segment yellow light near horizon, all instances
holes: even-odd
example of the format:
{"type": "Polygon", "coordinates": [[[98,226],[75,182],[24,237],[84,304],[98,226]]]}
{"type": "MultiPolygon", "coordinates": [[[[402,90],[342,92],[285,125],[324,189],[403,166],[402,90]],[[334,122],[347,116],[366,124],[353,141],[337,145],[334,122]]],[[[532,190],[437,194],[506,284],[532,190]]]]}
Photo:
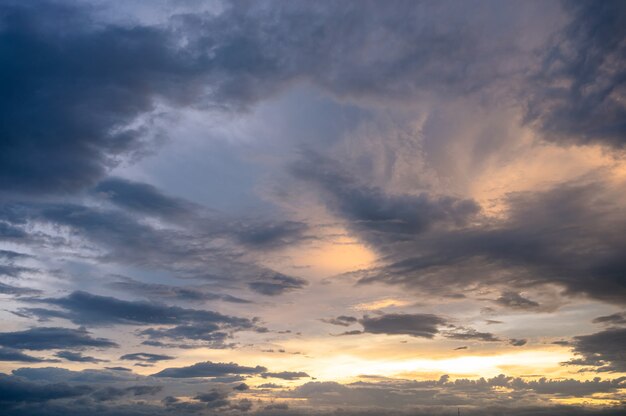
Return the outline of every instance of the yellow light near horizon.
{"type": "Polygon", "coordinates": [[[510,368],[531,372],[537,368],[558,367],[560,363],[572,357],[568,353],[555,351],[527,351],[525,352],[513,353],[485,356],[467,356],[433,360],[425,359],[403,360],[364,360],[357,357],[343,355],[320,361],[317,366],[317,372],[318,378],[326,380],[343,380],[356,378],[360,375],[375,375],[389,377],[406,377],[423,373],[434,373],[464,376],[475,374],[486,377],[492,377],[504,373],[511,376],[516,376],[521,374],[511,374],[510,368]]]}

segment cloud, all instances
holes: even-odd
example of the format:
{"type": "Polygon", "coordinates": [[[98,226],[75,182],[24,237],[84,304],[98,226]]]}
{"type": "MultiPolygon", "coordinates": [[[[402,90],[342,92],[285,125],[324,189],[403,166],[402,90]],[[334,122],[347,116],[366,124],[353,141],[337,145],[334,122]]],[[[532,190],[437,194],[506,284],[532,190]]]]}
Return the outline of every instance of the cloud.
{"type": "Polygon", "coordinates": [[[105,348],[118,347],[116,343],[104,338],[93,338],[87,330],[83,328],[75,329],[52,327],[39,327],[21,331],[0,333],[0,345],[10,348],[34,350],[63,349],[71,349],[88,347],[105,348]]]}
{"type": "MultiPolygon", "coordinates": [[[[532,412],[526,413],[520,408],[534,405],[538,407],[543,398],[552,397],[587,397],[600,393],[618,392],[624,385],[625,379],[602,380],[598,378],[591,380],[562,379],[556,380],[541,379],[527,381],[523,379],[500,375],[492,378],[462,379],[450,380],[448,376],[444,376],[437,380],[416,381],[408,380],[388,380],[381,382],[357,382],[349,384],[342,384],[335,382],[308,382],[286,393],[285,396],[293,398],[306,398],[312,406],[334,406],[367,408],[373,412],[384,407],[391,409],[409,409],[413,412],[421,408],[417,414],[449,414],[451,409],[461,406],[474,410],[487,409],[480,414],[491,414],[490,407],[501,407],[500,413],[495,410],[493,414],[515,414],[517,410],[522,414],[536,414],[532,412]],[[517,403],[511,402],[509,394],[513,394],[517,403]]],[[[545,414],[551,414],[547,409],[545,414]]]]}
{"type": "Polygon", "coordinates": [[[241,111],[296,80],[307,80],[341,97],[403,97],[430,92],[464,94],[485,87],[511,70],[499,63],[507,56],[511,66],[514,61],[509,50],[480,38],[480,29],[487,27],[501,35],[496,38],[515,41],[516,37],[498,28],[488,17],[515,16],[515,8],[477,5],[457,6],[399,3],[382,13],[374,3],[315,6],[303,1],[267,6],[236,2],[227,5],[221,13],[200,13],[180,14],[160,25],[126,25],[97,21],[86,6],[41,1],[36,4],[4,3],[0,36],[9,64],[2,69],[2,134],[0,188],[26,192],[56,192],[73,191],[95,183],[128,154],[140,154],[149,138],[150,116],[159,105],[241,111]],[[442,9],[448,9],[448,23],[422,16],[438,16],[442,9]],[[54,24],[63,15],[64,27],[54,24]],[[323,23],[326,31],[321,35],[319,25],[323,23]],[[417,22],[409,28],[402,22],[417,22]],[[469,13],[478,7],[481,13],[469,13]]]}
{"type": "Polygon", "coordinates": [[[529,94],[527,106],[526,119],[539,127],[548,140],[569,144],[601,144],[620,149],[624,149],[626,133],[626,106],[623,99],[626,86],[626,46],[623,41],[626,36],[626,7],[619,1],[596,2],[592,1],[569,1],[564,3],[571,16],[571,20],[563,30],[555,35],[553,44],[544,51],[543,61],[539,69],[534,73],[524,94],[529,94]]]}
{"type": "Polygon", "coordinates": [[[137,385],[125,388],[108,387],[95,391],[90,395],[97,401],[104,401],[115,400],[127,395],[137,396],[150,395],[154,395],[162,390],[162,386],[137,385]]]}
{"type": "MultiPolygon", "coordinates": [[[[187,223],[160,226],[120,210],[107,209],[100,206],[81,205],[69,203],[37,203],[29,202],[0,205],[0,218],[6,218],[31,228],[40,226],[48,230],[51,225],[56,232],[39,232],[33,236],[32,247],[44,246],[49,239],[54,239],[64,247],[82,250],[85,246],[79,243],[75,248],[70,240],[58,240],[58,230],[67,231],[90,242],[98,251],[87,254],[96,261],[169,271],[174,277],[201,279],[211,284],[214,290],[237,287],[247,287],[250,282],[255,283],[251,286],[261,292],[278,294],[300,288],[307,284],[306,280],[278,273],[255,263],[253,255],[242,257],[240,247],[236,246],[236,234],[241,224],[229,225],[227,221],[208,220],[204,218],[189,218],[187,223]]],[[[247,301],[229,295],[213,294],[199,288],[184,288],[157,284],[153,286],[123,279],[115,285],[137,291],[145,288],[147,295],[182,298],[215,299],[243,303],[247,301]]],[[[15,274],[34,270],[11,267],[10,271],[15,274]]]]}
{"type": "Polygon", "coordinates": [[[10,285],[6,284],[0,282],[0,294],[14,295],[18,296],[39,294],[42,292],[39,290],[30,288],[20,287],[10,285]]]}
{"type": "Polygon", "coordinates": [[[498,304],[512,309],[534,309],[540,307],[539,303],[536,302],[524,297],[518,293],[513,291],[508,291],[501,294],[499,298],[494,301],[498,304]]]}
{"type": "Polygon", "coordinates": [[[109,360],[104,360],[89,356],[86,356],[79,352],[65,351],[60,351],[56,353],[55,352],[55,356],[66,359],[66,360],[74,362],[84,362],[95,363],[106,362],[109,360]]]}
{"type": "Polygon", "coordinates": [[[306,280],[288,276],[278,273],[272,273],[264,277],[264,281],[255,281],[248,284],[249,288],[255,292],[268,296],[276,296],[284,293],[302,288],[308,284],[306,280]]]}
{"type": "Polygon", "coordinates": [[[285,371],[280,372],[265,372],[260,375],[264,378],[276,378],[286,380],[296,380],[301,378],[310,377],[307,373],[303,372],[285,371]]]}
{"type": "Polygon", "coordinates": [[[444,337],[452,339],[461,340],[475,340],[489,342],[495,342],[501,340],[492,333],[480,332],[474,329],[470,328],[457,327],[451,330],[442,331],[441,333],[444,337]]]}
{"type": "Polygon", "coordinates": [[[138,117],[153,110],[157,98],[183,105],[193,102],[198,81],[198,65],[182,50],[174,45],[175,39],[165,31],[145,26],[127,27],[95,24],[84,7],[53,2],[38,2],[32,5],[9,3],[2,6],[0,39],[6,58],[15,64],[3,68],[0,77],[5,94],[0,102],[2,110],[1,134],[4,139],[0,148],[0,189],[22,192],[67,192],[93,184],[124,156],[138,151],[146,140],[144,128],[130,126],[138,117]],[[65,23],[62,28],[55,24],[61,17],[65,23]]]}
{"type": "Polygon", "coordinates": [[[53,362],[56,360],[51,360],[35,357],[25,354],[18,350],[12,348],[0,347],[0,361],[25,362],[34,363],[49,362],[53,362]]]}
{"type": "MultiPolygon", "coordinates": [[[[599,180],[581,180],[563,184],[547,190],[512,193],[507,196],[507,216],[499,219],[483,219],[471,225],[456,229],[436,230],[421,236],[414,235],[410,238],[400,233],[386,235],[383,243],[374,246],[386,256],[386,265],[355,273],[361,283],[378,282],[403,285],[418,290],[444,294],[454,289],[462,290],[475,285],[482,287],[505,286],[508,292],[513,292],[515,288],[525,288],[550,284],[565,288],[564,295],[584,295],[607,302],[626,303],[626,289],[621,278],[626,265],[621,254],[626,246],[624,234],[619,231],[626,222],[620,195],[624,185],[615,185],[599,180]]],[[[520,301],[509,294],[500,300],[506,303],[530,306],[529,302],[520,301]]]]}
{"type": "Polygon", "coordinates": [[[624,356],[624,350],[623,346],[626,341],[626,328],[612,328],[592,334],[574,337],[571,343],[573,353],[581,357],[570,360],[564,364],[571,365],[586,366],[594,371],[601,372],[626,372],[626,360],[624,356]]]}
{"type": "Polygon", "coordinates": [[[99,182],[97,186],[93,188],[92,192],[97,195],[125,209],[136,212],[141,214],[152,215],[166,218],[171,220],[176,218],[190,216],[193,212],[194,208],[192,204],[184,200],[168,196],[164,194],[155,187],[151,185],[132,181],[121,178],[111,177],[99,182]]]}
{"type": "Polygon", "coordinates": [[[366,316],[359,321],[363,326],[363,332],[377,334],[400,335],[409,335],[415,337],[433,338],[439,331],[439,326],[447,324],[445,320],[438,316],[430,314],[388,314],[379,316],[366,316]]]}
{"type": "Polygon", "coordinates": [[[626,312],[620,312],[622,313],[617,313],[606,316],[601,316],[593,319],[592,323],[599,323],[611,325],[621,325],[626,324],[626,312]]]}
{"type": "Polygon", "coordinates": [[[328,323],[334,325],[347,327],[358,322],[358,319],[354,317],[342,315],[335,318],[327,319],[322,319],[322,322],[328,323]]]}
{"type": "Polygon", "coordinates": [[[176,286],[154,283],[149,283],[141,282],[131,278],[120,276],[116,276],[119,280],[108,285],[111,287],[125,292],[129,292],[148,298],[156,298],[176,300],[180,300],[188,302],[197,302],[219,300],[226,302],[237,303],[250,303],[250,301],[226,294],[220,294],[209,292],[205,288],[196,286],[176,286]]]}
{"type": "Polygon", "coordinates": [[[74,386],[63,383],[48,384],[44,385],[21,380],[15,377],[0,374],[0,403],[10,406],[16,403],[25,402],[43,402],[58,399],[78,397],[91,393],[93,389],[87,386],[74,386]]]}
{"type": "Polygon", "coordinates": [[[259,366],[253,367],[241,366],[235,363],[215,363],[208,361],[195,364],[187,367],[171,368],[167,368],[153,375],[155,377],[185,378],[204,377],[218,377],[232,375],[249,375],[260,374],[267,371],[266,367],[259,366]]]}
{"type": "Polygon", "coordinates": [[[516,347],[525,345],[527,342],[527,340],[525,339],[516,339],[514,338],[509,340],[509,344],[516,347]]]}
{"type": "Polygon", "coordinates": [[[100,296],[80,291],[76,291],[65,297],[59,298],[31,299],[32,302],[44,303],[61,308],[61,312],[52,310],[25,308],[24,311],[29,311],[38,316],[44,317],[48,314],[53,317],[62,317],[78,324],[99,325],[125,324],[130,325],[165,324],[179,324],[191,322],[200,322],[215,325],[215,328],[222,327],[244,329],[250,329],[254,327],[253,322],[247,319],[223,315],[219,313],[211,311],[184,308],[157,303],[142,301],[126,301],[112,297],[100,296]]]}
{"type": "Polygon", "coordinates": [[[159,354],[145,353],[141,352],[139,353],[135,353],[125,354],[120,357],[121,360],[126,360],[143,361],[147,362],[154,363],[161,361],[170,360],[175,359],[175,357],[167,355],[159,354]]]}
{"type": "Polygon", "coordinates": [[[308,230],[308,226],[304,223],[293,221],[280,222],[240,223],[232,225],[232,237],[239,243],[249,248],[264,249],[270,249],[289,246],[300,242],[307,238],[304,233],[308,230]]]}
{"type": "Polygon", "coordinates": [[[423,233],[437,226],[456,226],[464,224],[479,212],[480,208],[474,201],[445,196],[433,197],[428,194],[392,196],[377,188],[360,184],[347,173],[342,170],[337,162],[315,153],[305,152],[302,159],[292,167],[292,173],[299,179],[318,186],[328,208],[334,213],[346,220],[348,226],[366,241],[376,246],[383,245],[391,240],[406,240],[423,233]]]}

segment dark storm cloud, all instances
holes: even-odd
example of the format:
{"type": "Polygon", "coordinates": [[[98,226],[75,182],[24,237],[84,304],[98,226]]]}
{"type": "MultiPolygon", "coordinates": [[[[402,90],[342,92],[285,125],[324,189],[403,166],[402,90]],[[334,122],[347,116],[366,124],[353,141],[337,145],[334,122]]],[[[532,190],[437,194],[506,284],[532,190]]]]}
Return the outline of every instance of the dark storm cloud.
{"type": "Polygon", "coordinates": [[[105,338],[93,338],[88,331],[82,328],[75,329],[52,327],[39,327],[21,331],[0,333],[0,345],[10,348],[34,350],[63,349],[71,349],[89,347],[104,348],[117,347],[117,344],[105,338]]]}
{"type": "Polygon", "coordinates": [[[49,360],[31,356],[24,353],[16,349],[3,347],[0,347],[0,361],[28,362],[30,363],[53,362],[57,360],[49,360]]]}
{"type": "Polygon", "coordinates": [[[89,356],[84,355],[80,352],[66,351],[60,351],[56,353],[55,352],[55,356],[62,358],[68,361],[77,362],[99,363],[103,362],[107,362],[109,360],[104,360],[89,356]]]}
{"type": "Polygon", "coordinates": [[[233,375],[251,375],[260,374],[267,371],[267,368],[260,366],[253,367],[241,366],[235,363],[215,363],[207,361],[195,364],[187,367],[171,368],[167,368],[153,375],[155,377],[185,378],[204,377],[217,377],[233,375]]]}
{"type": "Polygon", "coordinates": [[[359,321],[363,326],[363,332],[378,334],[401,335],[408,335],[416,337],[432,338],[439,333],[439,327],[447,323],[444,319],[438,316],[430,314],[388,314],[379,316],[366,316],[359,321]]]}
{"type": "Polygon", "coordinates": [[[38,302],[62,308],[62,312],[50,310],[30,308],[23,311],[29,311],[38,316],[45,316],[49,313],[54,317],[63,317],[79,324],[100,325],[126,324],[131,325],[164,324],[179,324],[191,322],[200,322],[213,325],[217,328],[222,326],[243,329],[253,328],[254,324],[248,319],[223,315],[219,313],[211,311],[184,308],[157,303],[142,301],[126,301],[111,297],[95,295],[86,292],[76,291],[65,297],[61,298],[31,299],[31,302],[38,302]]]}
{"type": "Polygon", "coordinates": [[[173,219],[190,215],[194,208],[190,203],[184,200],[168,196],[159,191],[156,187],[148,184],[131,181],[120,178],[108,178],[97,185],[92,192],[105,199],[123,208],[143,214],[152,215],[173,219]]]}
{"type": "MultiPolygon", "coordinates": [[[[421,236],[408,236],[401,232],[388,235],[375,247],[385,255],[388,264],[382,267],[356,273],[362,283],[381,281],[444,294],[455,288],[465,288],[477,284],[483,286],[506,285],[512,293],[513,288],[555,284],[565,288],[565,294],[585,294],[593,298],[618,303],[626,302],[625,260],[622,254],[626,249],[626,215],[617,196],[622,195],[623,188],[596,181],[584,181],[565,184],[545,191],[515,193],[508,196],[508,218],[500,220],[482,220],[470,226],[447,230],[435,230],[421,236]]],[[[508,294],[499,300],[509,305],[530,306],[532,305],[508,294]]],[[[407,211],[420,208],[409,205],[407,211]]],[[[372,242],[366,230],[364,238],[372,242]]]]}
{"type": "Polygon", "coordinates": [[[305,372],[283,371],[281,372],[265,372],[260,375],[264,378],[276,378],[286,380],[296,380],[302,378],[311,377],[305,372]]]}
{"type": "Polygon", "coordinates": [[[536,302],[524,297],[518,293],[513,291],[508,291],[501,294],[499,298],[494,301],[498,304],[512,309],[534,309],[540,307],[539,303],[536,302]]]}
{"type": "Polygon", "coordinates": [[[128,360],[143,361],[147,362],[154,363],[161,361],[170,360],[175,359],[175,357],[167,355],[147,353],[132,353],[126,354],[120,357],[121,360],[128,360]]]}
{"type": "Polygon", "coordinates": [[[626,351],[623,346],[626,345],[626,328],[612,328],[589,335],[579,336],[575,337],[570,344],[574,353],[580,357],[571,360],[565,363],[570,365],[585,366],[591,370],[601,372],[626,372],[626,351]]]}
{"type": "Polygon", "coordinates": [[[263,280],[255,281],[248,284],[249,288],[255,292],[268,296],[277,296],[287,292],[303,288],[309,283],[306,280],[299,278],[287,276],[280,273],[274,273],[276,272],[262,275],[263,280]]]}
{"type": "Polygon", "coordinates": [[[626,143],[626,105],[624,101],[626,88],[626,5],[620,0],[601,1],[585,0],[563,2],[573,18],[564,30],[556,35],[554,44],[546,50],[541,68],[530,81],[531,88],[527,88],[524,94],[531,91],[526,118],[539,126],[549,140],[566,143],[587,144],[599,143],[623,149],[626,143]]]}

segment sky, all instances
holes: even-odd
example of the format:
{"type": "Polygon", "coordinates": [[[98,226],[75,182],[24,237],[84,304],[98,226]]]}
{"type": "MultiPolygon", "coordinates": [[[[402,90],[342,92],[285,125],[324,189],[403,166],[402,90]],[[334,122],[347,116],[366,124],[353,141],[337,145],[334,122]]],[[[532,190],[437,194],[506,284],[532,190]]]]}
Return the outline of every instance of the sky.
{"type": "Polygon", "coordinates": [[[332,416],[531,415],[606,416],[626,414],[626,3],[622,1],[387,0],[246,1],[150,0],[0,0],[0,407],[4,416],[149,416],[171,415],[332,416]]]}

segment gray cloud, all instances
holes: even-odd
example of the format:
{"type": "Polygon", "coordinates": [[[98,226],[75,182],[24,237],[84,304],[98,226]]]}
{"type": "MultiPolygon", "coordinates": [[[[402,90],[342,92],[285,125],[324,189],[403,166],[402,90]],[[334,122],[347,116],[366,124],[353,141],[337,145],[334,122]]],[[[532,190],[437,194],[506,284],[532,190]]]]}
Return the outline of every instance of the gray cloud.
{"type": "Polygon", "coordinates": [[[516,347],[525,345],[527,342],[527,340],[525,339],[516,339],[514,338],[509,340],[509,344],[516,347]]]}
{"type": "Polygon", "coordinates": [[[501,340],[492,333],[484,332],[480,332],[471,328],[457,327],[451,330],[442,331],[441,333],[444,337],[452,339],[463,340],[473,340],[489,342],[495,342],[501,340]]]}
{"type": "Polygon", "coordinates": [[[606,330],[589,335],[576,336],[571,343],[574,353],[580,357],[571,360],[565,363],[569,365],[586,366],[594,371],[605,372],[626,372],[626,357],[623,346],[626,342],[626,328],[611,328],[606,330]]]}
{"type": "Polygon", "coordinates": [[[322,319],[323,322],[339,326],[345,326],[345,327],[349,326],[358,322],[358,319],[354,317],[342,315],[335,318],[326,319],[322,319]]]}
{"type": "Polygon", "coordinates": [[[585,144],[599,143],[623,149],[626,135],[626,106],[623,99],[626,86],[626,46],[623,41],[626,36],[626,8],[621,1],[596,2],[592,1],[568,1],[564,3],[573,18],[562,32],[556,34],[554,42],[545,52],[541,67],[532,77],[525,94],[531,91],[527,106],[526,119],[538,125],[549,140],[568,143],[585,144]]]}
{"type": "Polygon", "coordinates": [[[259,366],[253,367],[241,366],[235,363],[215,363],[208,361],[195,364],[187,367],[171,368],[167,368],[153,375],[155,377],[185,378],[204,377],[218,377],[232,375],[249,375],[260,374],[267,371],[266,367],[259,366]]]}
{"type": "Polygon", "coordinates": [[[138,385],[125,388],[108,387],[95,391],[90,395],[97,401],[104,401],[115,400],[128,395],[136,396],[153,395],[161,391],[163,386],[138,385]]]}
{"type": "Polygon", "coordinates": [[[120,276],[116,276],[119,280],[108,285],[111,287],[126,292],[130,292],[134,294],[148,298],[155,298],[177,300],[189,302],[195,302],[219,300],[234,303],[250,303],[250,301],[226,294],[219,294],[207,291],[204,287],[194,286],[175,286],[162,284],[141,282],[131,278],[120,276]]]}
{"type": "Polygon", "coordinates": [[[427,194],[392,196],[380,189],[360,184],[340,168],[338,163],[318,154],[305,152],[301,161],[292,167],[292,172],[300,179],[318,186],[329,209],[347,221],[348,226],[368,242],[376,246],[382,246],[390,242],[408,240],[437,226],[459,226],[465,224],[480,211],[480,207],[472,200],[444,196],[440,197],[433,197],[427,194]]]}
{"type": "Polygon", "coordinates": [[[286,380],[296,380],[302,378],[311,377],[305,372],[283,371],[281,372],[265,372],[260,375],[264,378],[276,378],[286,380]]]}
{"type": "Polygon", "coordinates": [[[191,215],[194,209],[193,205],[186,201],[181,199],[168,196],[164,194],[155,187],[148,184],[130,181],[125,179],[112,177],[102,181],[92,190],[93,193],[125,209],[143,214],[163,217],[170,220],[191,215]]]}
{"type": "Polygon", "coordinates": [[[496,303],[503,306],[514,309],[534,309],[540,307],[539,303],[536,302],[524,297],[518,293],[512,291],[508,291],[501,294],[499,298],[495,300],[496,303]]]}
{"type": "MultiPolygon", "coordinates": [[[[474,283],[483,287],[501,284],[510,288],[555,284],[565,288],[565,294],[584,294],[600,300],[618,303],[626,302],[626,288],[622,277],[626,264],[621,254],[626,246],[626,239],[621,231],[626,223],[621,204],[615,197],[622,190],[597,181],[585,181],[565,184],[546,191],[511,194],[508,198],[508,218],[501,220],[484,220],[471,226],[449,230],[436,230],[425,235],[408,237],[400,233],[386,236],[383,244],[374,246],[385,254],[388,262],[385,266],[357,273],[362,283],[378,281],[446,294],[454,288],[466,288],[474,283]]],[[[509,305],[517,299],[504,297],[502,301],[509,305]]]]}
{"type": "Polygon", "coordinates": [[[19,350],[11,348],[0,347],[0,361],[25,362],[34,363],[49,362],[53,362],[56,360],[49,360],[41,358],[35,357],[25,354],[19,350]]]}
{"type": "Polygon", "coordinates": [[[36,289],[22,287],[14,286],[6,284],[0,282],[0,294],[14,295],[19,296],[29,295],[33,295],[41,293],[41,291],[36,289]]]}
{"type": "Polygon", "coordinates": [[[175,357],[167,355],[159,354],[145,353],[141,352],[139,353],[135,353],[125,354],[120,357],[121,360],[126,360],[143,361],[153,363],[161,361],[170,360],[175,359],[175,357]]]}
{"type": "Polygon", "coordinates": [[[264,280],[260,281],[255,281],[248,284],[249,288],[255,292],[268,296],[276,296],[284,293],[302,288],[308,284],[306,280],[288,276],[278,273],[271,273],[263,276],[264,280]]]}
{"type": "Polygon", "coordinates": [[[76,291],[65,297],[61,298],[31,299],[31,302],[43,303],[62,308],[62,312],[33,308],[24,310],[29,311],[38,316],[45,317],[47,313],[54,317],[63,317],[79,324],[100,325],[125,324],[130,325],[165,324],[179,324],[191,322],[200,322],[214,324],[215,328],[222,327],[245,329],[252,329],[254,325],[249,319],[227,316],[216,312],[210,311],[184,308],[157,303],[141,301],[126,301],[111,297],[95,295],[86,292],[76,291]]]}
{"type": "Polygon", "coordinates": [[[430,314],[388,314],[379,316],[366,316],[359,321],[363,326],[363,332],[378,334],[401,335],[408,335],[416,337],[432,338],[439,333],[439,327],[447,323],[444,319],[438,316],[430,314]]]}
{"type": "Polygon", "coordinates": [[[600,323],[610,325],[621,325],[626,324],[626,312],[620,312],[622,313],[617,313],[606,316],[601,316],[593,319],[592,323],[600,323]]]}
{"type": "Polygon", "coordinates": [[[88,331],[83,328],[75,329],[52,327],[39,327],[21,331],[0,333],[0,345],[10,348],[34,350],[61,349],[69,349],[89,347],[104,348],[117,347],[117,344],[105,338],[93,338],[88,331]]]}
{"type": "Polygon", "coordinates": [[[45,402],[51,400],[76,397],[83,396],[92,392],[94,390],[87,386],[73,386],[63,383],[49,384],[43,385],[22,380],[15,377],[0,374],[0,402],[7,406],[22,402],[45,402]]]}
{"type": "Polygon", "coordinates": [[[106,362],[109,360],[104,360],[89,356],[86,356],[79,352],[67,351],[60,351],[56,353],[55,352],[55,356],[74,362],[82,362],[95,363],[106,362]]]}

